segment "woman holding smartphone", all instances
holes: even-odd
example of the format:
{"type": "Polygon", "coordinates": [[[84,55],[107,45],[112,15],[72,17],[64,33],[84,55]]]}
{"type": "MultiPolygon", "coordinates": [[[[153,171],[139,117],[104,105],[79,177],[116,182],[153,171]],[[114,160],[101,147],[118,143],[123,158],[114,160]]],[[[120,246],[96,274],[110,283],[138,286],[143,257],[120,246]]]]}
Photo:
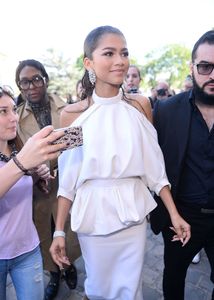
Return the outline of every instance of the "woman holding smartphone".
{"type": "Polygon", "coordinates": [[[22,300],[43,300],[44,287],[43,278],[43,266],[40,252],[38,236],[32,218],[32,193],[33,179],[42,178],[44,182],[51,178],[49,168],[43,163],[48,159],[53,159],[58,157],[61,149],[65,148],[67,144],[51,145],[55,140],[64,134],[62,133],[53,133],[53,127],[51,126],[45,128],[29,139],[25,146],[21,150],[21,144],[16,134],[18,121],[18,115],[16,111],[16,105],[11,90],[3,85],[0,89],[0,176],[1,180],[0,189],[0,235],[1,239],[0,254],[0,300],[6,300],[6,283],[7,275],[9,272],[17,294],[17,299],[22,300]]]}

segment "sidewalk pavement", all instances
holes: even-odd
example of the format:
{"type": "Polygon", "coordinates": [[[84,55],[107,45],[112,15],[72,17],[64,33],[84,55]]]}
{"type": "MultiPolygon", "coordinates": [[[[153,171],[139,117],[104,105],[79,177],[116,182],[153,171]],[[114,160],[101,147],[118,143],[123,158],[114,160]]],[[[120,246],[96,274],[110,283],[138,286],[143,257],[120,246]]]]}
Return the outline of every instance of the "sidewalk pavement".
{"type": "MultiPolygon", "coordinates": [[[[162,291],[162,281],[163,259],[163,243],[161,235],[155,236],[151,231],[150,226],[148,223],[147,236],[147,243],[144,267],[144,281],[143,285],[144,289],[144,300],[163,300],[162,291]]],[[[211,300],[213,285],[210,280],[210,267],[205,253],[202,249],[200,263],[195,265],[191,264],[188,270],[186,281],[185,300],[211,300]]],[[[58,294],[55,300],[82,300],[84,293],[84,286],[85,274],[84,263],[81,257],[75,262],[78,272],[78,284],[76,290],[70,290],[64,281],[62,281],[58,294]]],[[[7,291],[7,300],[16,300],[15,292],[12,284],[10,278],[8,278],[7,291]]],[[[47,284],[49,279],[48,273],[45,271],[45,284],[47,284]]],[[[125,298],[120,300],[126,300],[125,298]]]]}

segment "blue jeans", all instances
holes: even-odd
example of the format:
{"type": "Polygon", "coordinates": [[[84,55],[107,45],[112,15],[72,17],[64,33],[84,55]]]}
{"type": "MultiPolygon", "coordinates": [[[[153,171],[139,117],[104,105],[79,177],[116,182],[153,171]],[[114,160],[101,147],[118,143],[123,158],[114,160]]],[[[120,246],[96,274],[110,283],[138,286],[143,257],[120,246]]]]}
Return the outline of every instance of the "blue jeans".
{"type": "Polygon", "coordinates": [[[6,300],[6,288],[7,274],[9,273],[16,291],[17,299],[20,300],[43,300],[44,294],[44,289],[43,266],[42,259],[39,246],[34,250],[22,255],[12,259],[0,259],[0,300],[6,300]]]}

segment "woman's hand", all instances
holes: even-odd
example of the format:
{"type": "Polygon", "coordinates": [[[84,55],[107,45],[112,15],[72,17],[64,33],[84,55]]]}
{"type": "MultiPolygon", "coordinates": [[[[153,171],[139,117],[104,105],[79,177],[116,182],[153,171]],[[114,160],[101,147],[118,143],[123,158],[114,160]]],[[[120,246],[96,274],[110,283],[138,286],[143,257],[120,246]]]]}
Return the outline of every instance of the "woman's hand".
{"type": "Polygon", "coordinates": [[[55,140],[61,137],[65,134],[62,130],[58,131],[52,131],[54,130],[53,126],[46,126],[27,140],[20,152],[17,154],[17,158],[26,169],[31,169],[36,167],[40,165],[46,161],[56,159],[60,155],[61,151],[67,147],[67,143],[57,144],[52,144],[55,140]]]}
{"type": "Polygon", "coordinates": [[[169,228],[175,232],[175,234],[172,239],[173,243],[175,241],[181,241],[183,247],[184,246],[185,246],[190,239],[191,237],[191,228],[189,224],[178,214],[172,217],[171,216],[171,220],[173,227],[171,227],[169,228]]]}
{"type": "Polygon", "coordinates": [[[173,227],[169,227],[176,233],[173,237],[172,241],[181,241],[182,245],[184,247],[189,240],[191,236],[190,226],[180,215],[176,207],[169,189],[169,186],[164,186],[161,190],[159,194],[162,200],[168,211],[173,227]]]}
{"type": "Polygon", "coordinates": [[[50,174],[50,170],[48,166],[46,164],[42,164],[35,169],[35,174],[36,172],[37,176],[45,180],[54,179],[54,177],[50,174]]]}
{"type": "Polygon", "coordinates": [[[59,266],[60,270],[64,269],[64,264],[69,266],[70,264],[68,257],[66,256],[65,245],[65,238],[63,237],[57,237],[55,238],[54,238],[49,251],[50,251],[50,253],[54,262],[59,266]]]}
{"type": "Polygon", "coordinates": [[[50,174],[50,170],[48,166],[45,164],[43,164],[34,169],[34,175],[33,173],[34,183],[37,185],[38,189],[47,194],[50,192],[49,189],[49,181],[50,179],[54,179],[55,177],[50,174]]]}

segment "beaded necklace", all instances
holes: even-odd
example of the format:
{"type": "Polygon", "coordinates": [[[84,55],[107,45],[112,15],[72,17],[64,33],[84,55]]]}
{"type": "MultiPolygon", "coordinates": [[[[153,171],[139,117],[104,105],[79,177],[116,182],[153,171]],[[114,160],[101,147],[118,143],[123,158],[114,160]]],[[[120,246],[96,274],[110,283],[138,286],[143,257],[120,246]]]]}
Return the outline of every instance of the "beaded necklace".
{"type": "Polygon", "coordinates": [[[14,143],[10,144],[12,152],[11,150],[11,154],[10,157],[7,156],[1,152],[0,153],[0,161],[7,162],[12,158],[17,155],[18,151],[17,151],[14,143]]]}

